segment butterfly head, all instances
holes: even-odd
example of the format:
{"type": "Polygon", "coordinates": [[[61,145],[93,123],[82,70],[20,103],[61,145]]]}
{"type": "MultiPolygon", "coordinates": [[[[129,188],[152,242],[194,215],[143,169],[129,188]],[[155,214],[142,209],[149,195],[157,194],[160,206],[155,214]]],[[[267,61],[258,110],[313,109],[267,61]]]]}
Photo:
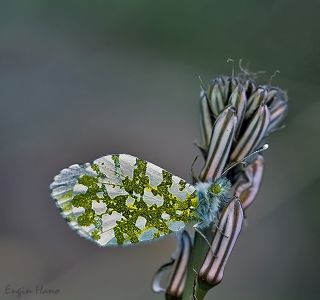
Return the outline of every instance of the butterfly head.
{"type": "Polygon", "coordinates": [[[228,197],[230,193],[231,185],[230,181],[225,177],[222,177],[212,182],[208,188],[208,193],[210,193],[212,197],[226,198],[228,197]]]}
{"type": "Polygon", "coordinates": [[[222,189],[221,185],[220,185],[216,183],[215,183],[211,185],[209,189],[209,191],[215,195],[219,195],[221,193],[222,189]]]}

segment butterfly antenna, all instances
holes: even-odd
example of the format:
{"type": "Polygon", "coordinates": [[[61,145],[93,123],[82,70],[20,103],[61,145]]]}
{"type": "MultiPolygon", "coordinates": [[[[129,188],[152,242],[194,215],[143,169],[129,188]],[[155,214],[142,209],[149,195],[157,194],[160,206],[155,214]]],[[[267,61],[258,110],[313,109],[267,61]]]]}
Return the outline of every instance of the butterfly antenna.
{"type": "Polygon", "coordinates": [[[226,173],[239,164],[242,164],[246,160],[252,156],[263,151],[267,150],[269,146],[268,144],[264,144],[264,145],[248,155],[243,158],[239,161],[235,162],[228,167],[221,175],[221,177],[225,175],[226,173]]]}

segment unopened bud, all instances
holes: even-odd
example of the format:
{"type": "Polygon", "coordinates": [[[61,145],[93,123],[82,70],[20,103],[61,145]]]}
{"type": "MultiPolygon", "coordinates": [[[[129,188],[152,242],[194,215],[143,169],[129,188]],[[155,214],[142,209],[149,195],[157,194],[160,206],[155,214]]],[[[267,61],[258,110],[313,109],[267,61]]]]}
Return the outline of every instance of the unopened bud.
{"type": "Polygon", "coordinates": [[[208,250],[207,254],[199,272],[199,280],[206,284],[210,286],[214,286],[218,284],[222,280],[225,266],[232,250],[241,230],[243,221],[243,213],[240,202],[235,198],[228,206],[223,213],[220,221],[217,227],[216,232],[211,245],[212,248],[208,250]]]}

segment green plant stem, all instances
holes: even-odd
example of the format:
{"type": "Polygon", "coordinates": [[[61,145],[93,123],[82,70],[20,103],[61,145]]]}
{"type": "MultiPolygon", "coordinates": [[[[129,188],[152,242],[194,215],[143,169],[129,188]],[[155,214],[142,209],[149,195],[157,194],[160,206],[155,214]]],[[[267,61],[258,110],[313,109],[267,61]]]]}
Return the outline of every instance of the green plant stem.
{"type": "MultiPolygon", "coordinates": [[[[200,268],[204,260],[206,254],[209,248],[205,240],[200,234],[196,232],[195,234],[194,243],[190,258],[188,265],[188,270],[187,277],[183,294],[182,300],[186,300],[195,299],[199,300],[203,300],[210,287],[207,286],[198,282],[197,277],[200,268]],[[194,285],[196,281],[196,286],[194,285]]],[[[210,228],[203,230],[204,235],[208,238],[209,242],[213,236],[210,228]]]]}

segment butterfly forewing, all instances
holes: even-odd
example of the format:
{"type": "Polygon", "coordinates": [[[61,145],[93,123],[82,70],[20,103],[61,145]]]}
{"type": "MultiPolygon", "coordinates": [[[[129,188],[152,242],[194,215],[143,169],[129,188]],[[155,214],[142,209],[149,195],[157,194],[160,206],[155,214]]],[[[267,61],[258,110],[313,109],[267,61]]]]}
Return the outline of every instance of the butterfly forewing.
{"type": "Polygon", "coordinates": [[[79,234],[96,242],[102,246],[136,243],[155,239],[182,229],[194,218],[197,205],[197,200],[195,188],[176,176],[151,163],[126,154],[104,156],[94,161],[93,164],[73,165],[58,174],[51,185],[52,195],[65,218],[73,229],[77,230],[79,234]]]}

